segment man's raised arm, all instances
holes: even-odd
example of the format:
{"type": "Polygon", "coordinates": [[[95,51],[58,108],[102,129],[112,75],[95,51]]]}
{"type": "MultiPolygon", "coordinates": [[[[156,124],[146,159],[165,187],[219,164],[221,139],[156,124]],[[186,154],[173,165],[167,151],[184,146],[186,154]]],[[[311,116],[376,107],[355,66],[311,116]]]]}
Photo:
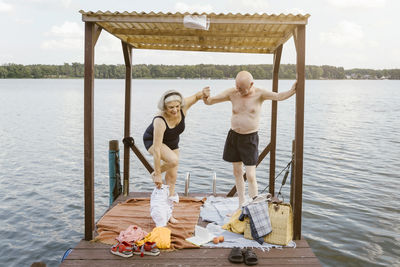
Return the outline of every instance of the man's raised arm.
{"type": "Polygon", "coordinates": [[[205,87],[203,90],[203,100],[206,105],[211,105],[222,102],[227,101],[229,101],[229,95],[232,90],[233,89],[228,89],[217,95],[213,97],[210,96],[210,89],[209,87],[205,87]]]}
{"type": "Polygon", "coordinates": [[[297,82],[296,80],[295,82],[290,90],[283,92],[278,93],[269,91],[263,90],[262,97],[263,100],[273,100],[280,101],[288,99],[290,97],[295,94],[296,90],[297,82]]]}

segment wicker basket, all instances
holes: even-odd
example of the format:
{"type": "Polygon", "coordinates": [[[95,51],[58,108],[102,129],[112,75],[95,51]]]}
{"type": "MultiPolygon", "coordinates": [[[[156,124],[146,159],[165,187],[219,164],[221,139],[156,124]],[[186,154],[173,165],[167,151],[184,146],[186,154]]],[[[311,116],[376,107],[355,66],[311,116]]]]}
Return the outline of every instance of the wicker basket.
{"type": "MultiPolygon", "coordinates": [[[[293,236],[293,215],[291,205],[283,203],[277,204],[269,203],[268,206],[269,213],[269,217],[271,222],[272,232],[266,236],[265,235],[264,241],[267,243],[281,245],[286,245],[292,240],[293,236]]],[[[251,235],[250,224],[249,220],[247,217],[244,232],[244,237],[248,239],[253,239],[251,235]]]]}

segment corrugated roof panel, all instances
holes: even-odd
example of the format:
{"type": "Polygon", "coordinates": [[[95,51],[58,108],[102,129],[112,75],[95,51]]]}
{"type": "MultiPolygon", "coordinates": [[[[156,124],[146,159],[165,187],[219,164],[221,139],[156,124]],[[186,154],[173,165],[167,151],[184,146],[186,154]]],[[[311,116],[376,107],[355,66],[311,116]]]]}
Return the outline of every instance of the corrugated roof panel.
{"type": "Polygon", "coordinates": [[[309,15],[278,14],[280,15],[256,14],[252,15],[248,14],[229,14],[202,13],[197,15],[206,15],[210,22],[209,30],[203,30],[188,28],[183,24],[183,19],[185,15],[194,15],[198,13],[158,13],[152,12],[148,13],[140,12],[117,12],[103,11],[91,12],[80,11],[83,21],[90,21],[95,23],[120,39],[136,48],[153,49],[201,51],[233,52],[256,53],[273,53],[277,47],[285,42],[291,37],[296,26],[307,24],[309,15]]]}

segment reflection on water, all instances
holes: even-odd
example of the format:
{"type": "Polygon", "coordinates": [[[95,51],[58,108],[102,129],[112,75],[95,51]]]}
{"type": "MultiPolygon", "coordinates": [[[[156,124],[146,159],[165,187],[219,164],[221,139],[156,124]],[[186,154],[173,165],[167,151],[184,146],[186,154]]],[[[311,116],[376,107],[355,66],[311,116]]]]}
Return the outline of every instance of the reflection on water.
{"type": "MultiPolygon", "coordinates": [[[[303,210],[302,233],[322,263],[327,266],[399,266],[400,245],[399,187],[400,159],[399,81],[306,81],[303,210]]],[[[83,80],[0,80],[0,201],[0,238],[1,242],[0,261],[7,266],[26,266],[35,261],[44,261],[50,266],[57,266],[65,250],[76,245],[83,235],[83,80]]],[[[184,192],[184,175],[191,172],[190,192],[211,192],[212,174],[217,172],[217,192],[228,192],[234,183],[230,164],[223,162],[221,158],[226,134],[228,130],[231,107],[229,102],[207,107],[200,102],[190,110],[186,122],[187,127],[181,139],[181,159],[176,190],[184,192]]],[[[95,194],[96,220],[104,213],[108,204],[108,141],[114,139],[121,140],[123,135],[124,85],[122,80],[95,80],[95,194]]],[[[141,136],[154,114],[159,95],[167,89],[177,89],[187,96],[209,84],[213,95],[233,85],[233,80],[133,80],[131,132],[140,150],[145,151],[141,136]]],[[[288,163],[291,153],[291,141],[294,136],[294,98],[278,104],[277,174],[288,163]]],[[[151,191],[153,186],[145,169],[138,160],[131,157],[131,191],[151,191]]],[[[269,138],[271,104],[265,102],[260,127],[260,151],[267,145],[269,138]]],[[[260,191],[268,185],[268,156],[257,170],[260,191]]],[[[280,91],[289,89],[293,81],[280,81],[280,91]]],[[[257,86],[271,88],[271,81],[256,81],[257,86]]],[[[289,198],[287,185],[283,190],[285,200],[289,198]]],[[[281,176],[276,187],[280,188],[281,176]]]]}

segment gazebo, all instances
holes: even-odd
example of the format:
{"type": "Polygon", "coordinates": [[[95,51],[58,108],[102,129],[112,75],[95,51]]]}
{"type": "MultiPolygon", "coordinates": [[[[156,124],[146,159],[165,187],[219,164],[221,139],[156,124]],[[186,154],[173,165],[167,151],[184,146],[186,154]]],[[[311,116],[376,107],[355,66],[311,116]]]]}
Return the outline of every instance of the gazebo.
{"type": "MultiPolygon", "coordinates": [[[[293,180],[291,186],[291,199],[294,217],[294,240],[301,240],[303,168],[304,110],[305,64],[305,29],[309,15],[303,15],[281,14],[277,15],[259,14],[205,14],[174,13],[102,12],[86,12],[81,10],[82,18],[85,24],[85,45],[84,64],[85,68],[84,87],[84,186],[85,208],[85,240],[93,240],[95,227],[94,204],[94,56],[96,43],[102,30],[106,31],[121,40],[126,69],[125,84],[125,111],[124,138],[130,137],[131,104],[132,54],[133,49],[177,50],[190,51],[273,54],[273,69],[272,90],[278,93],[278,75],[283,45],[293,36],[297,54],[296,60],[297,88],[295,104],[295,127],[293,151],[293,180]]],[[[277,117],[277,102],[273,100],[271,115],[271,131],[269,144],[260,155],[259,163],[269,152],[270,156],[269,169],[269,191],[273,196],[275,192],[274,180],[275,176],[277,117]]],[[[125,143],[124,149],[123,172],[124,177],[123,192],[125,196],[129,194],[129,167],[130,147],[125,143]]]]}

